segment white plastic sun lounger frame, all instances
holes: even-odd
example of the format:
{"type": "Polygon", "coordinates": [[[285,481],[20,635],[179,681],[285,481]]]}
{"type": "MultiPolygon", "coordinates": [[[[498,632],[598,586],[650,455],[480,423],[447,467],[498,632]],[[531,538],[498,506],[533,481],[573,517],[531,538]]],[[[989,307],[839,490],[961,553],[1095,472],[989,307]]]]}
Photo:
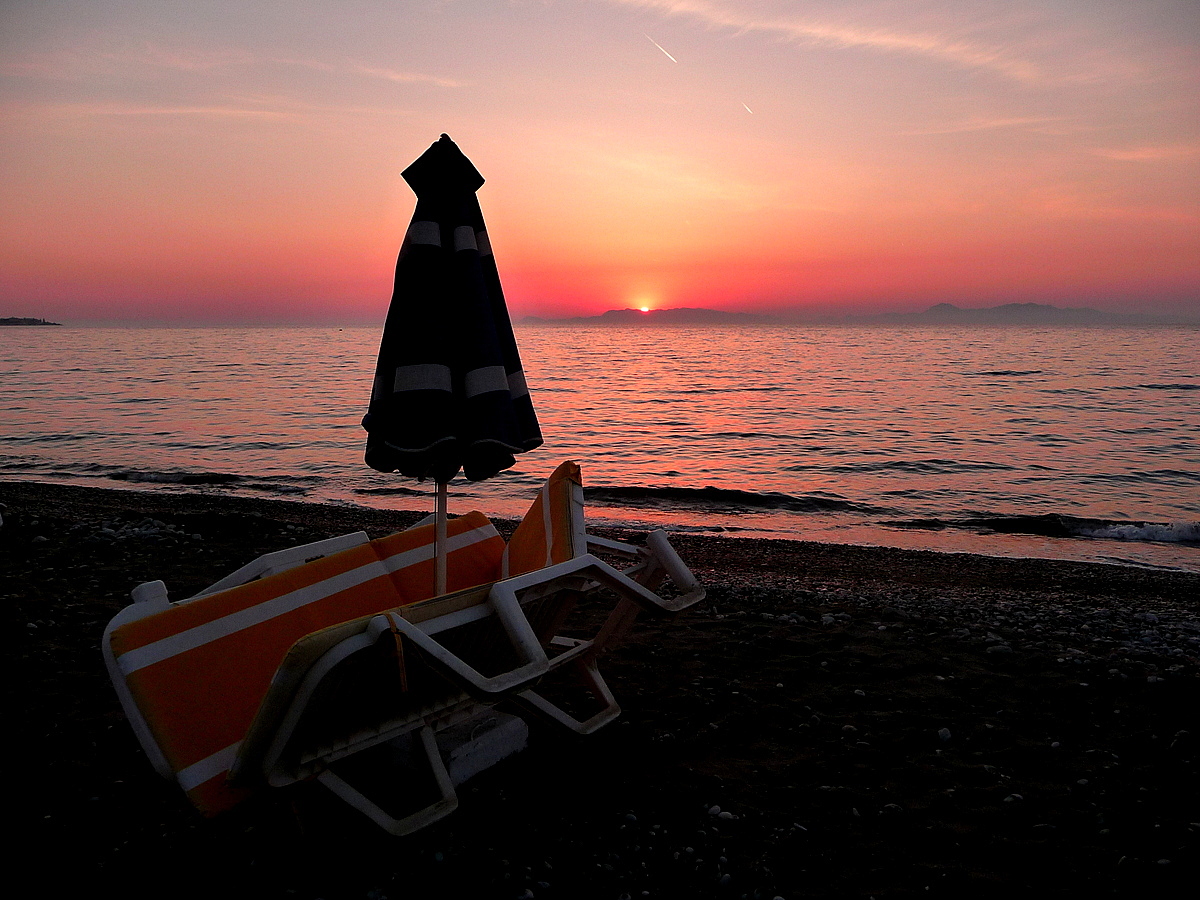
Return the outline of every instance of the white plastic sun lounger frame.
{"type": "MultiPolygon", "coordinates": [[[[597,668],[598,656],[627,630],[640,609],[673,614],[702,599],[705,592],[660,530],[648,534],[646,549],[588,534],[586,547],[638,562],[621,572],[590,553],[493,584],[483,600],[415,624],[404,616],[422,603],[370,617],[362,632],[335,643],[303,671],[290,676],[295,683],[287,710],[258,763],[248,760],[257,744],[248,740],[233,771],[238,778],[257,768],[276,787],[313,777],[392,834],[401,835],[415,831],[451,813],[459,803],[433,735],[509,694],[527,708],[582,734],[591,733],[619,715],[620,709],[597,668]],[[360,733],[335,740],[317,763],[318,771],[284,772],[280,759],[321,679],[346,657],[369,646],[391,630],[407,638],[462,689],[431,701],[417,713],[372,733],[360,733]],[[396,819],[327,767],[330,763],[413,731],[428,761],[440,799],[407,817],[396,819]],[[549,658],[523,611],[521,605],[565,589],[588,593],[601,586],[609,588],[621,599],[590,641],[554,636],[547,644],[563,652],[549,658]],[[437,641],[435,634],[496,614],[521,664],[509,671],[488,678],[437,641]],[[598,713],[580,722],[533,689],[540,677],[569,663],[602,706],[598,713]],[[681,593],[667,601],[653,591],[668,574],[681,593]]],[[[125,713],[155,769],[168,780],[175,777],[119,672],[107,635],[117,627],[172,607],[162,580],[140,584],[132,593],[133,602],[109,622],[103,644],[107,664],[125,713]]],[[[211,595],[370,541],[366,532],[357,532],[265,554],[178,604],[211,595]]]]}
{"type": "MultiPolygon", "coordinates": [[[[264,759],[269,781],[284,784],[298,779],[280,775],[275,768],[320,681],[340,662],[353,653],[373,645],[385,632],[392,631],[408,639],[468,695],[495,700],[504,694],[529,685],[554,668],[581,658],[594,658],[615,635],[623,617],[613,612],[592,640],[551,639],[566,651],[549,659],[524,614],[522,604],[566,588],[591,589],[602,584],[638,608],[659,612],[676,612],[704,597],[704,591],[667,543],[676,566],[677,582],[690,583],[691,590],[668,602],[627,575],[590,554],[495,583],[489,587],[459,592],[464,598],[476,593],[482,600],[414,623],[405,616],[446,598],[435,598],[372,616],[363,631],[335,643],[311,664],[293,688],[273,684],[272,688],[294,691],[264,759]],[[498,676],[486,677],[436,640],[434,635],[494,614],[506,630],[524,665],[498,676]]],[[[601,539],[607,549],[636,554],[638,548],[601,539]]],[[[364,747],[388,739],[381,736],[364,747]]],[[[349,755],[339,752],[334,759],[349,755]]],[[[521,691],[522,698],[533,692],[521,691]]]]}
{"type": "Polygon", "coordinates": [[[433,735],[497,701],[508,691],[522,705],[579,733],[591,733],[620,714],[620,709],[597,668],[597,656],[626,630],[639,609],[672,614],[702,599],[704,591],[660,531],[649,536],[649,550],[589,535],[589,544],[627,558],[640,558],[640,563],[623,572],[589,554],[459,594],[466,599],[476,594],[480,601],[415,622],[406,617],[447,599],[437,598],[378,614],[357,625],[363,630],[335,642],[300,670],[282,667],[259,713],[265,720],[252,727],[232,772],[243,778],[257,768],[271,786],[281,787],[312,777],[385,830],[401,837],[448,815],[458,807],[457,796],[433,735]],[[352,654],[369,648],[391,631],[406,638],[461,690],[431,700],[406,716],[347,735],[331,736],[322,749],[289,768],[286,753],[323,679],[352,654]],[[398,819],[329,768],[337,761],[414,731],[429,764],[439,798],[424,808],[398,819]],[[549,642],[564,651],[550,659],[525,616],[522,605],[563,590],[589,592],[601,586],[611,589],[621,599],[591,640],[555,637],[549,642]],[[526,664],[488,679],[435,639],[437,634],[496,614],[526,664]],[[601,703],[600,712],[580,722],[532,689],[541,676],[566,664],[574,664],[585,685],[601,703]],[[667,573],[684,593],[668,602],[629,575],[658,580],[667,573]],[[282,714],[271,712],[285,704],[282,714]]]}

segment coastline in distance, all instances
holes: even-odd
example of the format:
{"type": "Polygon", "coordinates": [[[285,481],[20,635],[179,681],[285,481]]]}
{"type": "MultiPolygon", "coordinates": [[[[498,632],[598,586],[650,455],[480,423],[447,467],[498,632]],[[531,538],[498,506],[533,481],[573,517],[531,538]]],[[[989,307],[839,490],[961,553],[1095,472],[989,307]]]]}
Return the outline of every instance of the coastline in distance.
{"type": "Polygon", "coordinates": [[[743,313],[703,308],[682,307],[644,310],[633,308],[609,310],[598,316],[555,318],[528,316],[521,319],[519,324],[552,326],[573,325],[659,326],[665,325],[897,325],[1078,326],[1131,326],[1200,324],[1184,317],[1113,313],[1086,307],[1066,308],[1030,302],[1006,304],[983,308],[964,308],[948,303],[940,303],[916,313],[882,313],[866,315],[824,315],[743,313]]]}

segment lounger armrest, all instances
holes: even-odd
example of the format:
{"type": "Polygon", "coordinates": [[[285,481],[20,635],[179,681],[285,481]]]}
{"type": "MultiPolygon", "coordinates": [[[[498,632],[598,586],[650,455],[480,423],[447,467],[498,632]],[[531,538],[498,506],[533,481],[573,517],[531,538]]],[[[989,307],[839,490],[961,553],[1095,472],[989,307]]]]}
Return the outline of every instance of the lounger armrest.
{"type": "Polygon", "coordinates": [[[623,557],[633,559],[637,558],[644,552],[636,546],[623,542],[601,537],[588,533],[586,537],[589,551],[595,547],[623,557]]]}
{"type": "Polygon", "coordinates": [[[520,606],[514,593],[501,582],[494,585],[489,593],[488,601],[505,631],[521,665],[514,669],[494,676],[484,676],[460,657],[449,650],[419,625],[408,621],[398,610],[386,614],[393,628],[470,688],[485,694],[499,694],[526,686],[549,671],[550,661],[520,606]]]}
{"type": "Polygon", "coordinates": [[[512,589],[515,595],[532,589],[545,587],[556,580],[570,576],[582,576],[611,588],[619,595],[635,603],[646,610],[657,613],[674,613],[686,608],[704,597],[704,590],[680,561],[679,565],[690,577],[687,581],[693,586],[684,595],[670,599],[665,599],[627,575],[589,553],[567,561],[517,576],[498,583],[512,589]]]}
{"type": "Polygon", "coordinates": [[[662,566],[681,593],[670,604],[672,611],[682,610],[704,598],[706,591],[699,583],[695,576],[683,561],[670,543],[665,532],[659,528],[647,535],[647,544],[658,563],[662,566]]]}

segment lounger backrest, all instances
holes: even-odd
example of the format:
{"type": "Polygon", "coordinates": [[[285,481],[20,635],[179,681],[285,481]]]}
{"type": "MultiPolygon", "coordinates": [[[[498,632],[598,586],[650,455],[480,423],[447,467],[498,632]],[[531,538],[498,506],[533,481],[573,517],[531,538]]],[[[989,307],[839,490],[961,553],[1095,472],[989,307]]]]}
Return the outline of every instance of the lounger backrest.
{"type": "MultiPolygon", "coordinates": [[[[242,740],[284,656],[298,639],[325,627],[423,599],[432,593],[432,574],[424,596],[416,584],[432,554],[432,529],[418,529],[363,545],[231,589],[175,605],[162,612],[118,626],[109,634],[110,648],[124,684],[116,687],[129,693],[179,783],[199,810],[211,814],[232,807],[244,797],[246,789],[229,786],[227,776],[242,740]]],[[[448,522],[452,559],[476,574],[456,574],[456,581],[478,577],[484,582],[498,568],[503,541],[483,515],[475,513],[448,522]]]]}
{"type": "Polygon", "coordinates": [[[579,466],[574,461],[565,461],[552,473],[509,541],[506,553],[506,577],[516,576],[550,565],[570,560],[587,552],[587,539],[584,525],[582,484],[579,466]]]}
{"type": "MultiPolygon", "coordinates": [[[[447,522],[447,594],[499,579],[505,546],[504,540],[483,513],[472,512],[447,522]]],[[[406,605],[432,598],[435,593],[435,547],[434,524],[428,524],[370,542],[387,570],[400,599],[396,606],[406,605]]]]}

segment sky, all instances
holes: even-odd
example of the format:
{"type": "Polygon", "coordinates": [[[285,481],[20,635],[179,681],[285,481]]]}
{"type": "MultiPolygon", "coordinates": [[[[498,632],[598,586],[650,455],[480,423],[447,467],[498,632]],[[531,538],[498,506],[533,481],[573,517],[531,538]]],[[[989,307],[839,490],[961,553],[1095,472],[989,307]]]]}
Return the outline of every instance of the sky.
{"type": "Polygon", "coordinates": [[[416,200],[398,173],[446,131],[488,180],[478,193],[512,314],[571,317],[631,306],[823,313],[918,310],[943,301],[971,307],[1025,301],[1159,314],[1200,315],[1200,8],[1194,0],[510,0],[437,0],[310,2],[175,0],[0,0],[0,316],[39,316],[67,322],[376,324],[387,313],[395,257],[416,200]]]}

